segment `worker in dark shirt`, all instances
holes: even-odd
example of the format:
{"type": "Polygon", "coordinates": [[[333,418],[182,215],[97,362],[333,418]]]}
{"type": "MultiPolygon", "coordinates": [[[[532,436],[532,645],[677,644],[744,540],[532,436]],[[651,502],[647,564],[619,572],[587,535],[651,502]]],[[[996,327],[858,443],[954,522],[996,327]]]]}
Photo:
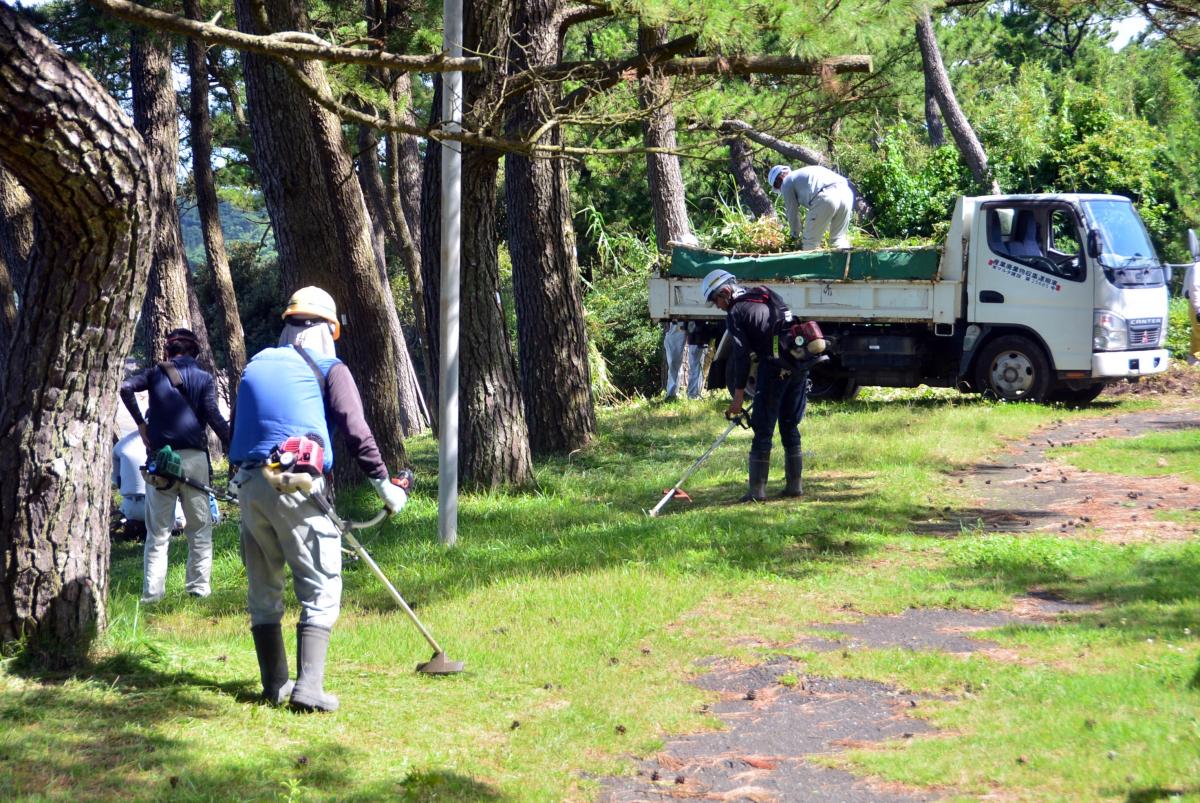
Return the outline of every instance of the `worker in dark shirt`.
{"type": "MultiPolygon", "coordinates": [[[[224,445],[229,444],[230,428],[217,405],[213,378],[196,363],[199,347],[195,334],[184,327],[168,332],[164,361],[126,380],[120,387],[120,397],[137,425],[151,459],[162,447],[169,446],[180,456],[182,473],[188,478],[204,485],[210,484],[210,465],[206,428],[212,428],[224,445]],[[135,394],[148,390],[149,402],[149,423],[143,416],[135,394]]],[[[189,545],[185,584],[186,591],[192,596],[206,597],[211,593],[212,521],[208,493],[177,481],[164,488],[148,486],[146,501],[146,537],[144,553],[144,581],[141,601],[145,604],[155,603],[165,596],[168,543],[174,521],[177,501],[181,502],[186,521],[184,530],[189,545]]]]}
{"type": "Polygon", "coordinates": [[[754,436],[749,456],[748,492],[741,498],[743,502],[765,500],[774,430],[778,427],[785,454],[785,478],[784,497],[802,496],[802,455],[799,425],[805,411],[808,382],[806,370],[798,370],[777,355],[777,312],[773,313],[773,307],[782,308],[782,301],[767,288],[760,287],[745,289],[738,285],[733,275],[723,270],[714,270],[705,277],[700,290],[707,302],[726,312],[726,327],[732,341],[731,372],[733,399],[727,411],[727,418],[741,414],[752,365],[757,365],[753,408],[749,417],[754,436]]]}
{"type": "Polygon", "coordinates": [[[341,335],[334,298],[318,287],[298,289],[289,301],[278,346],[258,352],[247,365],[238,390],[230,463],[240,465],[232,484],[240,497],[242,554],[248,580],[248,607],[265,700],[278,706],[290,700],[292,706],[305,711],[332,711],[338,709],[338,698],[324,691],[324,672],[331,631],[340,613],[341,583],[341,533],[315,503],[298,492],[279,492],[262,470],[273,450],[289,438],[304,437],[323,445],[323,465],[313,468],[322,474],[313,480],[314,491],[321,492],[333,464],[332,431],[340,431],[358,464],[390,512],[396,512],[406,505],[411,472],[401,472],[407,481],[393,484],[366,421],[358,388],[347,366],[336,357],[334,341],[341,335]],[[295,593],[301,609],[297,632],[297,679],[291,682],[281,629],[285,567],[291,568],[295,593]]]}

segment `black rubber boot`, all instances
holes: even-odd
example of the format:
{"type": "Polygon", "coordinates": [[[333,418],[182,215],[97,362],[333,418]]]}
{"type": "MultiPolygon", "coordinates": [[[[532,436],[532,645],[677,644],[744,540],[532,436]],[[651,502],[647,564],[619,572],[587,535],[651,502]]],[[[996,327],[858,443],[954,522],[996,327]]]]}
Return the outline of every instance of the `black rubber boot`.
{"type": "Polygon", "coordinates": [[[300,622],[297,626],[297,652],[298,676],[291,694],[291,703],[294,708],[304,711],[316,711],[329,712],[336,711],[339,706],[338,697],[325,693],[323,687],[326,658],[331,632],[329,628],[300,622]]]}
{"type": "Polygon", "coordinates": [[[785,485],[782,495],[786,497],[798,497],[803,495],[802,475],[803,459],[801,450],[785,454],[785,485]]]}
{"type": "Polygon", "coordinates": [[[768,477],[770,460],[769,454],[761,455],[751,452],[749,456],[749,470],[748,491],[739,501],[744,502],[761,502],[766,500],[766,486],[768,477]]]}
{"type": "Polygon", "coordinates": [[[252,626],[251,630],[260,669],[264,700],[274,705],[280,705],[287,702],[294,685],[289,676],[289,670],[280,624],[252,626]]]}

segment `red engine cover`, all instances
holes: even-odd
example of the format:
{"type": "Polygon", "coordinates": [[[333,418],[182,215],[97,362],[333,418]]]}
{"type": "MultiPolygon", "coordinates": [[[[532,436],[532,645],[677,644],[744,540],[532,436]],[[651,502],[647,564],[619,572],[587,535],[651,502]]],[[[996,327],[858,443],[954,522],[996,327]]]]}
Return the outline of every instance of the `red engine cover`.
{"type": "Polygon", "coordinates": [[[323,475],[323,446],[308,437],[302,436],[295,436],[287,439],[279,448],[280,461],[286,471],[309,473],[318,476],[323,475]]]}

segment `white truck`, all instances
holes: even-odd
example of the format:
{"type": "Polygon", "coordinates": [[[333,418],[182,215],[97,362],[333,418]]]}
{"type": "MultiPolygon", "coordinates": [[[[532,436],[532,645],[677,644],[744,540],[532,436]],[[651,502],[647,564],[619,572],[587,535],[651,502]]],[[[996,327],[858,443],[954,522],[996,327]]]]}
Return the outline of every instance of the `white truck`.
{"type": "Polygon", "coordinates": [[[860,386],[938,386],[991,394],[1007,400],[1091,402],[1107,384],[1166,371],[1169,268],[1158,259],[1141,219],[1128,199],[1113,195],[1057,194],[961,197],[956,204],[945,245],[930,248],[816,251],[761,255],[738,254],[675,246],[669,269],[649,281],[650,317],[660,321],[716,320],[724,316],[699,296],[700,279],[714,267],[731,271],[744,286],[767,285],[780,294],[798,319],[819,321],[831,346],[831,361],[813,373],[814,396],[848,398],[860,386]]]}

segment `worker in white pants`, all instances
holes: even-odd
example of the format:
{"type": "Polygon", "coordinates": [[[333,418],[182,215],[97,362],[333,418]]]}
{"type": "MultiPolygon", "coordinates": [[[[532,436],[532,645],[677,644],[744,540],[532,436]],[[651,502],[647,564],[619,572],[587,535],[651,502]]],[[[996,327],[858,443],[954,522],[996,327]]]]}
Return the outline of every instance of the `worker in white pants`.
{"type": "MultiPolygon", "coordinates": [[[[144,578],[142,602],[148,604],[159,601],[164,597],[168,564],[168,550],[177,504],[181,504],[185,519],[184,532],[188,542],[188,554],[184,589],[193,596],[206,597],[211,593],[210,582],[212,559],[212,519],[208,493],[176,481],[168,489],[147,487],[146,516],[147,532],[144,550],[144,578]]],[[[209,460],[206,452],[193,449],[177,450],[180,457],[183,475],[207,486],[210,482],[209,460]]]]}
{"type": "Polygon", "coordinates": [[[666,384],[666,397],[668,401],[676,399],[680,388],[680,380],[684,359],[684,355],[687,338],[684,324],[680,322],[670,322],[664,336],[664,348],[667,371],[666,384]]]}
{"type": "Polygon", "coordinates": [[[802,250],[812,250],[821,247],[826,230],[829,232],[831,248],[850,248],[848,232],[854,204],[854,194],[846,178],[834,171],[819,165],[808,166],[794,171],[787,165],[774,165],[768,175],[768,182],[784,199],[791,238],[800,237],[802,250]],[[801,228],[799,213],[800,207],[807,210],[804,223],[801,228]]]}

